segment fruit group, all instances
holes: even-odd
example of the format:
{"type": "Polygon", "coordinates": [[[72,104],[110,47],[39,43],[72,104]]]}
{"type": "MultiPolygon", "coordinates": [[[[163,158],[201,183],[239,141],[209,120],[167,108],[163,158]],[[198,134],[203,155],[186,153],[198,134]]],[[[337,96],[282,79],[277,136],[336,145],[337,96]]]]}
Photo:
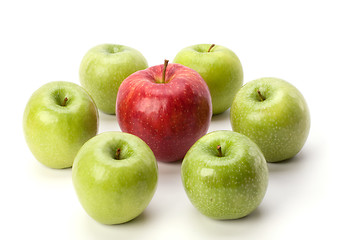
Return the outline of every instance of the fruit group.
{"type": "Polygon", "coordinates": [[[158,174],[157,163],[155,157],[150,149],[142,140],[135,136],[130,134],[118,132],[104,132],[86,142],[77,155],[74,163],[72,176],[73,180],[73,184],[80,202],[86,211],[92,218],[101,223],[108,224],[117,224],[129,221],[141,214],[148,205],[152,198],[156,189],[158,174]]]}
{"type": "Polygon", "coordinates": [[[83,58],[81,63],[79,72],[81,85],[90,93],[98,107],[103,112],[109,114],[115,114],[115,106],[118,89],[123,80],[131,74],[139,70],[147,68],[148,66],[147,62],[143,55],[138,51],[130,47],[116,44],[101,44],[90,49],[83,58]]]}
{"type": "Polygon", "coordinates": [[[247,136],[251,139],[259,146],[268,162],[276,162],[291,158],[297,154],[302,148],[305,143],[309,133],[310,125],[310,116],[308,107],[304,98],[300,92],[291,84],[283,80],[275,78],[261,78],[245,84],[237,94],[231,107],[230,114],[232,129],[247,136]]]}
{"type": "Polygon", "coordinates": [[[45,84],[33,93],[26,106],[23,117],[23,128],[26,141],[31,151],[37,160],[43,164],[51,168],[67,168],[72,166],[76,154],[82,145],[89,139],[97,134],[98,128],[98,110],[93,100],[83,88],[71,82],[57,81],[45,84]]]}
{"type": "Polygon", "coordinates": [[[243,217],[249,214],[257,208],[261,202],[266,192],[268,181],[268,168],[264,157],[257,145],[244,135],[230,131],[216,131],[208,134],[201,138],[193,145],[184,158],[181,168],[181,175],[184,188],[191,202],[202,214],[215,219],[234,219],[243,217]]]}
{"type": "Polygon", "coordinates": [[[227,48],[219,45],[209,44],[198,44],[182,49],[176,56],[173,62],[181,64],[193,69],[199,73],[206,82],[211,93],[213,114],[219,114],[225,111],[230,107],[234,97],[237,92],[241,87],[243,83],[243,69],[240,60],[234,52],[227,48]]]}
{"type": "Polygon", "coordinates": [[[201,137],[206,133],[210,124],[212,114],[211,107],[211,97],[207,86],[205,82],[197,72],[189,68],[179,64],[166,64],[154,66],[145,70],[139,71],[129,76],[121,85],[118,92],[116,110],[116,114],[119,125],[122,131],[136,135],[146,142],[150,147],[159,161],[170,162],[182,159],[190,147],[201,137]]]}

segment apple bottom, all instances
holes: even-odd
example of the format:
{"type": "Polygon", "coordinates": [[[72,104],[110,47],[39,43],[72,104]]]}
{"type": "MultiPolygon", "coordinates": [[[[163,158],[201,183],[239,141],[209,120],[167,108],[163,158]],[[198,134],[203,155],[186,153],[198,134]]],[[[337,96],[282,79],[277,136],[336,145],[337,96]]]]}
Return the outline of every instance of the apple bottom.
{"type": "Polygon", "coordinates": [[[187,141],[183,141],[180,143],[174,143],[170,141],[163,140],[163,142],[167,147],[159,147],[159,145],[153,144],[149,144],[150,148],[152,148],[157,160],[163,162],[168,162],[179,161],[183,159],[186,153],[189,149],[196,141],[198,138],[195,139],[191,138],[192,139],[187,141]]]}
{"type": "MultiPolygon", "coordinates": [[[[133,134],[139,137],[147,143],[147,144],[152,150],[157,160],[163,162],[171,162],[178,161],[182,160],[187,152],[194,143],[201,137],[206,134],[206,131],[201,132],[196,136],[190,136],[192,135],[185,136],[182,134],[171,134],[167,136],[156,134],[156,129],[152,128],[150,132],[145,134],[140,131],[130,131],[127,133],[133,134]]],[[[184,134],[184,131],[180,132],[184,134]]]]}
{"type": "Polygon", "coordinates": [[[130,116],[124,112],[120,113],[118,119],[121,130],[128,133],[135,135],[142,139],[150,147],[158,161],[165,162],[172,162],[182,160],[185,155],[192,145],[200,138],[206,134],[210,123],[211,115],[210,104],[206,103],[202,110],[197,111],[197,106],[195,104],[183,105],[179,104],[169,108],[168,112],[161,111],[155,116],[151,113],[147,115],[143,114],[141,115],[136,111],[130,112],[134,115],[130,116]]]}

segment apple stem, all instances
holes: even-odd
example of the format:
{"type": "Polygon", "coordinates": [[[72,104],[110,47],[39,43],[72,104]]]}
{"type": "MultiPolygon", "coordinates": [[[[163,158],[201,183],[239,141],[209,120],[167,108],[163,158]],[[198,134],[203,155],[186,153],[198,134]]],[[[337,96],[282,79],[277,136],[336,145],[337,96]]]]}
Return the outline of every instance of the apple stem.
{"type": "Polygon", "coordinates": [[[216,45],[214,44],[213,44],[209,47],[208,52],[212,51],[210,50],[216,45]]]}
{"type": "Polygon", "coordinates": [[[115,158],[116,160],[120,160],[120,155],[121,151],[120,148],[117,148],[115,158]]]}
{"type": "Polygon", "coordinates": [[[62,106],[66,106],[66,104],[68,100],[68,99],[69,98],[65,97],[62,104],[60,105],[62,106]]]}
{"type": "Polygon", "coordinates": [[[261,93],[259,89],[258,88],[257,92],[260,98],[260,101],[264,101],[265,99],[265,98],[261,93]]]}
{"type": "Polygon", "coordinates": [[[166,71],[168,64],[169,60],[165,59],[164,62],[164,66],[162,76],[162,83],[165,83],[165,77],[166,71]]]}
{"type": "Polygon", "coordinates": [[[224,157],[223,156],[221,149],[221,146],[219,145],[217,145],[218,156],[220,157],[224,157]]]}

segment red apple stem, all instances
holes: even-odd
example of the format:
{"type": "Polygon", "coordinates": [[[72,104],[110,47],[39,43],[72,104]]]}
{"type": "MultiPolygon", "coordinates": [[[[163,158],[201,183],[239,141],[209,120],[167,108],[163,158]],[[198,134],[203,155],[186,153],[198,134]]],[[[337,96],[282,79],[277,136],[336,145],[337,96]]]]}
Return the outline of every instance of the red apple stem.
{"type": "Polygon", "coordinates": [[[215,45],[216,44],[213,44],[209,47],[208,52],[210,52],[215,45]]]}
{"type": "Polygon", "coordinates": [[[66,104],[68,100],[68,99],[69,98],[65,97],[62,104],[60,105],[62,106],[66,106],[66,104]]]}
{"type": "Polygon", "coordinates": [[[259,89],[258,88],[257,92],[260,99],[260,101],[264,101],[265,99],[265,98],[261,93],[259,89]]]}
{"type": "Polygon", "coordinates": [[[221,149],[221,146],[219,145],[217,145],[218,156],[220,157],[224,157],[223,156],[221,149]]]}
{"type": "Polygon", "coordinates": [[[165,77],[166,71],[168,64],[169,60],[165,59],[164,62],[164,66],[162,76],[162,83],[165,83],[165,77]]]}
{"type": "Polygon", "coordinates": [[[120,148],[117,148],[115,158],[116,160],[120,160],[120,156],[121,150],[120,148]]]}

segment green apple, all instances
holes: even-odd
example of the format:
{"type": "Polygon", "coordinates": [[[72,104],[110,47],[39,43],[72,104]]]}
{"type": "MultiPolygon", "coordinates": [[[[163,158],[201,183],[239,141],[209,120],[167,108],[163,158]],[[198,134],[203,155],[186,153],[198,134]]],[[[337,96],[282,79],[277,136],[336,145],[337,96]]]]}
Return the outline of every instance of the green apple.
{"type": "Polygon", "coordinates": [[[80,202],[85,210],[92,218],[101,223],[106,224],[120,224],[132,220],[143,212],[151,200],[155,192],[157,184],[158,174],[157,162],[153,153],[146,143],[136,136],[127,133],[117,132],[104,132],[89,140],[79,151],[75,159],[72,174],[73,184],[80,202]]]}
{"type": "Polygon", "coordinates": [[[119,87],[123,80],[133,73],[139,70],[142,70],[148,67],[147,61],[139,51],[127,46],[112,44],[101,44],[90,49],[83,58],[81,63],[79,72],[81,85],[87,90],[94,99],[99,109],[103,112],[109,114],[115,114],[115,108],[116,98],[119,87]]]}
{"type": "Polygon", "coordinates": [[[212,106],[213,114],[220,114],[230,107],[234,97],[243,84],[243,69],[240,60],[234,52],[227,48],[219,45],[209,44],[198,44],[182,49],[174,58],[173,62],[181,64],[191,68],[198,72],[206,82],[209,88],[212,100],[212,106]]]}
{"type": "Polygon", "coordinates": [[[89,139],[96,135],[98,130],[98,110],[91,96],[81,87],[74,83],[62,81],[56,81],[45,84],[33,93],[26,106],[23,117],[23,128],[26,141],[31,151],[37,160],[43,164],[51,168],[67,168],[72,166],[75,156],[82,145],[89,139]]]}
{"type": "Polygon", "coordinates": [[[211,218],[218,219],[235,219],[243,217],[254,211],[262,201],[267,189],[268,181],[268,168],[264,157],[261,151],[255,143],[245,136],[236,132],[222,130],[209,133],[201,138],[190,148],[183,161],[181,168],[181,174],[183,185],[188,197],[194,206],[203,214],[211,218]]]}
{"type": "Polygon", "coordinates": [[[296,155],[302,148],[305,143],[309,133],[310,125],[310,116],[308,107],[302,94],[291,84],[283,80],[275,78],[261,78],[245,84],[237,94],[231,107],[230,116],[232,129],[247,136],[251,139],[259,146],[268,162],[276,162],[288,159],[296,155]]]}

